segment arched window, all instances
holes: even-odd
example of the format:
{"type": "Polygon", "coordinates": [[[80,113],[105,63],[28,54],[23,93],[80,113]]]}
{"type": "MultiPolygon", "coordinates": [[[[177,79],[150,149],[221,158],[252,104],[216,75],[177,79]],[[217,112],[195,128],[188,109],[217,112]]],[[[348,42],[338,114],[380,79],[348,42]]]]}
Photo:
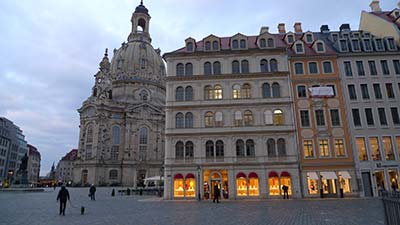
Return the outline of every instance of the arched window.
{"type": "Polygon", "coordinates": [[[219,61],[217,61],[213,63],[213,74],[219,75],[220,73],[221,75],[221,65],[219,61]]]}
{"type": "Polygon", "coordinates": [[[232,47],[233,49],[237,49],[239,47],[238,44],[238,40],[233,40],[232,43],[232,47]]]}
{"type": "Polygon", "coordinates": [[[120,127],[118,126],[113,126],[112,129],[112,146],[110,156],[112,161],[113,160],[117,160],[118,158],[119,151],[120,137],[120,127]]]}
{"type": "Polygon", "coordinates": [[[246,84],[248,83],[244,84],[242,88],[243,98],[251,98],[251,88],[250,84],[246,84]]]}
{"type": "Polygon", "coordinates": [[[219,140],[216,143],[216,157],[223,157],[224,155],[224,145],[223,141],[219,140]]]}
{"type": "Polygon", "coordinates": [[[253,157],[255,156],[255,152],[254,141],[252,139],[248,139],[246,142],[246,156],[253,157]]]}
{"type": "Polygon", "coordinates": [[[267,42],[267,46],[270,48],[274,47],[274,40],[272,38],[268,38],[267,42]]]}
{"type": "Polygon", "coordinates": [[[90,125],[87,127],[86,134],[86,139],[85,154],[85,158],[86,160],[90,160],[92,157],[92,150],[93,134],[93,129],[92,125],[90,125]]]}
{"type": "Polygon", "coordinates": [[[185,99],[186,101],[190,101],[193,100],[193,88],[191,86],[187,86],[185,89],[185,99]]]}
{"type": "Polygon", "coordinates": [[[274,125],[283,125],[284,123],[284,118],[282,110],[281,110],[277,109],[279,110],[274,110],[274,125]]]}
{"type": "Polygon", "coordinates": [[[184,179],[183,175],[178,173],[174,175],[174,197],[184,197],[184,188],[185,184],[184,183],[184,179]]]}
{"type": "Polygon", "coordinates": [[[266,46],[266,40],[263,38],[259,40],[261,41],[258,43],[260,43],[260,47],[263,48],[267,47],[266,46]]]}
{"type": "Polygon", "coordinates": [[[118,171],[114,169],[112,170],[110,170],[109,173],[109,179],[112,180],[117,180],[118,178],[118,171]]]}
{"type": "Polygon", "coordinates": [[[176,90],[175,97],[176,101],[183,101],[184,99],[184,91],[183,87],[180,86],[176,88],[176,90]]]}
{"type": "Polygon", "coordinates": [[[263,99],[264,98],[270,98],[271,96],[271,92],[269,83],[264,83],[262,86],[263,99]]]}
{"type": "Polygon", "coordinates": [[[208,40],[205,44],[205,50],[211,50],[211,44],[208,40]]]}
{"type": "Polygon", "coordinates": [[[286,147],[285,140],[283,138],[279,138],[277,141],[278,151],[278,156],[286,156],[286,147]]]}
{"type": "Polygon", "coordinates": [[[176,128],[183,128],[184,126],[184,118],[183,113],[177,113],[175,119],[176,124],[176,128]]]}
{"type": "Polygon", "coordinates": [[[218,42],[217,41],[213,41],[213,50],[218,50],[219,49],[218,42]]]}
{"type": "Polygon", "coordinates": [[[192,42],[188,42],[187,45],[187,50],[188,52],[192,52],[193,50],[193,43],[192,42]]]}
{"type": "Polygon", "coordinates": [[[238,99],[241,98],[241,86],[239,84],[235,84],[234,86],[233,84],[233,90],[232,95],[234,99],[238,99]]]}
{"type": "Polygon", "coordinates": [[[212,86],[208,85],[206,86],[205,86],[204,90],[204,94],[205,96],[204,95],[205,100],[209,100],[213,99],[213,90],[212,86]]]}
{"type": "Polygon", "coordinates": [[[148,134],[148,129],[145,127],[141,127],[139,130],[139,160],[141,161],[145,161],[147,157],[146,158],[147,154],[148,134]]]}
{"type": "Polygon", "coordinates": [[[273,196],[276,195],[280,195],[279,174],[274,171],[273,171],[269,173],[268,180],[269,191],[269,195],[273,196]]]}
{"type": "Polygon", "coordinates": [[[240,111],[236,111],[234,115],[234,125],[237,126],[242,126],[243,119],[242,114],[242,112],[240,111]]]}
{"type": "Polygon", "coordinates": [[[221,112],[216,112],[215,115],[215,124],[218,128],[219,127],[223,126],[224,122],[223,124],[223,113],[221,112]]]}
{"type": "Polygon", "coordinates": [[[322,42],[318,42],[316,46],[317,47],[317,51],[320,52],[324,52],[324,44],[322,42]]]}
{"type": "Polygon", "coordinates": [[[232,62],[232,73],[235,74],[239,74],[240,72],[240,66],[239,62],[235,60],[235,61],[232,62]]]}
{"type": "Polygon", "coordinates": [[[204,74],[206,75],[210,75],[211,73],[211,63],[209,62],[205,62],[204,65],[204,74]]]}
{"type": "Polygon", "coordinates": [[[271,72],[277,72],[278,70],[278,63],[276,59],[271,59],[270,62],[270,68],[271,72]]]}
{"type": "Polygon", "coordinates": [[[248,110],[247,109],[244,113],[244,125],[247,126],[253,125],[253,119],[252,112],[248,110]]]}
{"type": "Polygon", "coordinates": [[[214,145],[213,141],[210,140],[206,142],[206,156],[207,158],[214,157],[214,145]]]}
{"type": "Polygon", "coordinates": [[[188,158],[193,158],[194,154],[194,147],[193,142],[189,141],[187,141],[185,145],[185,157],[188,158]]]}
{"type": "Polygon", "coordinates": [[[192,128],[193,126],[193,114],[191,112],[187,112],[185,115],[185,128],[192,128]]]}
{"type": "Polygon", "coordinates": [[[275,140],[271,138],[267,140],[267,149],[268,157],[275,157],[276,155],[275,144],[275,140]]]}
{"type": "Polygon", "coordinates": [[[264,114],[265,124],[268,125],[272,125],[273,123],[273,115],[271,110],[266,110],[265,112],[264,110],[264,114]]]}
{"type": "Polygon", "coordinates": [[[248,177],[249,182],[249,196],[259,196],[259,179],[257,174],[253,172],[251,172],[248,177]]]}
{"type": "Polygon", "coordinates": [[[185,68],[185,75],[188,76],[193,75],[193,65],[190,63],[186,63],[185,68]]]}
{"type": "Polygon", "coordinates": [[[313,36],[310,34],[306,34],[306,42],[310,43],[313,42],[313,36]]]}
{"type": "Polygon", "coordinates": [[[148,92],[146,90],[142,90],[139,95],[141,100],[147,101],[148,99],[148,92]]]}
{"type": "Polygon", "coordinates": [[[282,173],[281,171],[280,180],[280,185],[282,186],[284,185],[288,187],[288,195],[291,195],[292,194],[291,189],[291,178],[289,173],[285,171],[283,171],[282,173]]]}
{"type": "Polygon", "coordinates": [[[274,82],[272,85],[272,96],[275,98],[280,97],[280,88],[279,83],[274,82]]]}
{"type": "Polygon", "coordinates": [[[243,48],[241,49],[246,48],[246,41],[243,39],[241,39],[240,42],[240,48],[243,48]]]}
{"type": "Polygon", "coordinates": [[[175,157],[177,159],[183,159],[184,155],[184,146],[183,142],[180,141],[176,143],[175,150],[176,151],[175,154],[176,152],[175,157]]]}
{"type": "Polygon", "coordinates": [[[184,74],[184,65],[182,63],[178,63],[180,64],[177,64],[176,69],[176,76],[183,76],[184,74]]]}
{"type": "Polygon", "coordinates": [[[244,143],[243,140],[240,139],[236,141],[236,151],[237,157],[244,157],[245,155],[244,143]]]}
{"type": "Polygon", "coordinates": [[[246,175],[242,172],[241,172],[236,175],[236,182],[237,196],[247,196],[248,194],[248,184],[246,175]]]}
{"type": "Polygon", "coordinates": [[[260,62],[260,68],[261,72],[268,72],[268,61],[266,59],[262,59],[260,62]]]}
{"type": "Polygon", "coordinates": [[[222,99],[223,97],[223,93],[222,86],[220,85],[215,85],[214,88],[214,99],[222,99]]]}
{"type": "Polygon", "coordinates": [[[242,71],[240,72],[245,73],[249,73],[249,62],[246,60],[242,60],[241,63],[241,67],[242,71]]]}
{"type": "Polygon", "coordinates": [[[214,123],[214,116],[213,112],[207,112],[205,115],[205,127],[213,127],[214,123]]]}

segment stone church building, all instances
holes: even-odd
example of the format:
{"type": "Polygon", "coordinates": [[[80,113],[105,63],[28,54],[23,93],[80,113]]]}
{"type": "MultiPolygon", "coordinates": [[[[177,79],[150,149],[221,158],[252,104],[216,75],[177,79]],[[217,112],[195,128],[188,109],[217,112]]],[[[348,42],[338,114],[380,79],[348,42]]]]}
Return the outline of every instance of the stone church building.
{"type": "Polygon", "coordinates": [[[149,29],[150,16],[146,7],[141,3],[135,10],[131,18],[132,30],[128,37],[127,42],[122,43],[121,47],[113,50],[113,56],[110,63],[107,49],[100,63],[99,71],[94,75],[95,81],[92,91],[92,95],[84,102],[78,111],[80,115],[80,128],[78,158],[75,165],[73,180],[75,184],[115,185],[134,186],[142,183],[146,177],[156,176],[162,173],[162,168],[164,156],[164,134],[165,114],[164,110],[166,93],[165,84],[165,67],[159,50],[152,47],[149,29]]]}

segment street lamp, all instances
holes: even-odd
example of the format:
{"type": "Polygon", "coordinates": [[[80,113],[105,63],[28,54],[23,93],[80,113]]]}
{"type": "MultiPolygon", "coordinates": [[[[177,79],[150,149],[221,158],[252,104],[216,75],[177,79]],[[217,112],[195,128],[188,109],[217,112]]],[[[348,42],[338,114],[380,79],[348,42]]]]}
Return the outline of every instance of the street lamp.
{"type": "Polygon", "coordinates": [[[197,184],[198,188],[198,192],[197,190],[198,194],[198,199],[196,200],[201,201],[200,186],[201,188],[200,183],[200,176],[201,170],[200,165],[197,165],[197,173],[198,177],[197,181],[198,185],[197,184]]]}
{"type": "Polygon", "coordinates": [[[164,167],[163,164],[160,168],[160,178],[158,186],[159,186],[159,197],[162,197],[161,184],[162,178],[164,171],[164,167]]]}

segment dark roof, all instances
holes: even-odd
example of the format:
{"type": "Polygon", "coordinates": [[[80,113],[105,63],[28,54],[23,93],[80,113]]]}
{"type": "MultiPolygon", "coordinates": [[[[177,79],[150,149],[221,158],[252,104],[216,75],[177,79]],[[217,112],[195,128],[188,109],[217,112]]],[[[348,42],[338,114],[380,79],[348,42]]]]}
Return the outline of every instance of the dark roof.
{"type": "Polygon", "coordinates": [[[40,159],[41,155],[40,153],[37,149],[37,148],[29,144],[27,146],[29,150],[29,155],[35,155],[39,157],[40,159]]]}
{"type": "Polygon", "coordinates": [[[149,15],[148,10],[143,4],[143,2],[140,2],[142,3],[138,6],[136,8],[134,12],[135,13],[143,13],[147,15],[149,15]]]}
{"type": "Polygon", "coordinates": [[[77,149],[73,149],[65,155],[62,159],[63,160],[69,161],[73,161],[76,160],[77,156],[77,149]]]}
{"type": "Polygon", "coordinates": [[[394,24],[399,28],[400,28],[400,24],[396,23],[396,20],[400,18],[398,17],[399,18],[395,18],[390,15],[393,11],[393,10],[391,11],[374,12],[370,12],[370,13],[383,19],[394,24]]]}

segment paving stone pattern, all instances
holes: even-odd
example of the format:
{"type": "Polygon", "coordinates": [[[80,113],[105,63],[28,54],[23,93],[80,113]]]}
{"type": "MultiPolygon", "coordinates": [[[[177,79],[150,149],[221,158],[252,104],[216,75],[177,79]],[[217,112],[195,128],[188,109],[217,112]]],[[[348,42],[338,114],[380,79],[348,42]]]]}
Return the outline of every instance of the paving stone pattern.
{"type": "Polygon", "coordinates": [[[207,201],[165,201],[153,196],[121,196],[116,193],[116,197],[111,197],[111,188],[97,188],[96,201],[90,201],[88,194],[88,188],[69,188],[72,203],[67,203],[66,216],[58,215],[59,204],[55,201],[59,189],[55,190],[48,189],[44,192],[38,193],[10,193],[0,192],[0,224],[9,225],[75,225],[79,224],[86,225],[125,225],[129,224],[142,225],[167,225],[171,224],[200,225],[210,225],[214,224],[223,225],[239,224],[248,225],[341,225],[377,225],[384,224],[384,213],[381,199],[340,199],[256,200],[222,201],[218,204],[207,201]],[[85,206],[86,210],[85,215],[80,215],[80,206],[85,206]]]}

